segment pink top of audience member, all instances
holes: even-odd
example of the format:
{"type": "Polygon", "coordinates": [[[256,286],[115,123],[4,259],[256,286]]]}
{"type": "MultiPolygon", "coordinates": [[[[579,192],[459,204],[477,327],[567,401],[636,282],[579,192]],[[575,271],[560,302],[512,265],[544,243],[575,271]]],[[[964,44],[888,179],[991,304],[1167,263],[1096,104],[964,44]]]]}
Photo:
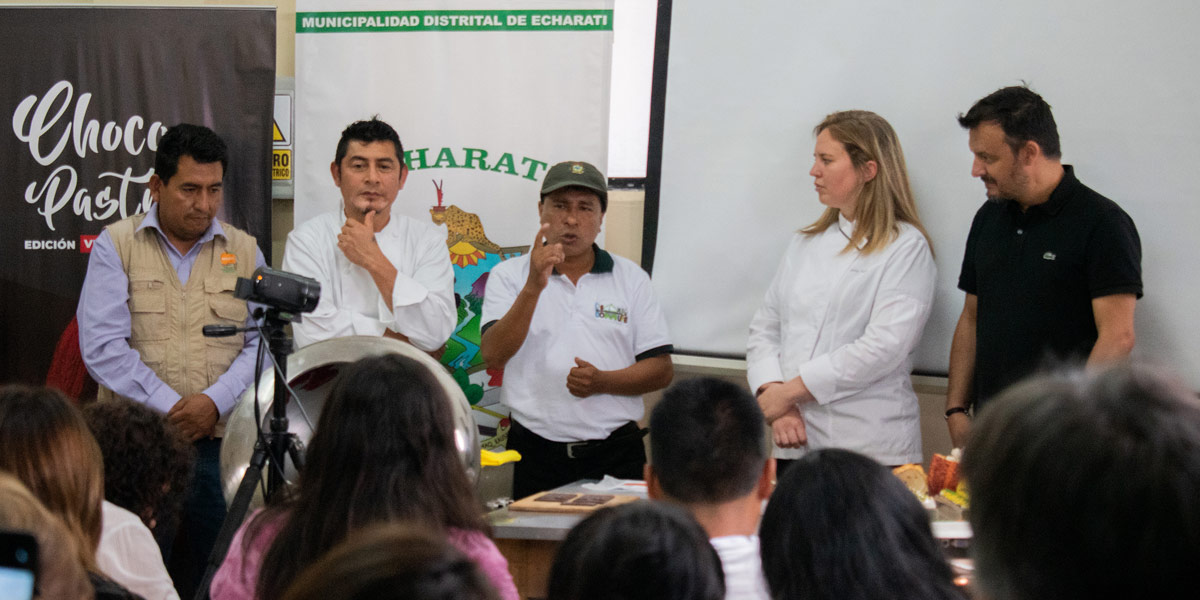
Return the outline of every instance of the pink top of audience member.
{"type": "MultiPolygon", "coordinates": [[[[222,563],[215,575],[210,588],[211,598],[215,600],[253,600],[263,557],[283,525],[282,518],[265,525],[249,547],[245,546],[243,538],[248,524],[258,513],[254,513],[238,530],[222,563]]],[[[502,600],[520,600],[505,558],[491,539],[481,532],[451,528],[447,532],[447,541],[477,564],[484,575],[498,591],[502,600]]]]}

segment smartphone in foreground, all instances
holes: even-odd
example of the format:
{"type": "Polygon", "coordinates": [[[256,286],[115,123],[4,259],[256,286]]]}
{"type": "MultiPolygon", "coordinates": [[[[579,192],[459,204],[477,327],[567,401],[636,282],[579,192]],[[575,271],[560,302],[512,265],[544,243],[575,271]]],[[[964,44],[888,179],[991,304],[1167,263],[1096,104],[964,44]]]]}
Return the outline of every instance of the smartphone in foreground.
{"type": "Polygon", "coordinates": [[[0,530],[0,600],[33,600],[38,553],[36,538],[26,533],[0,530]]]}

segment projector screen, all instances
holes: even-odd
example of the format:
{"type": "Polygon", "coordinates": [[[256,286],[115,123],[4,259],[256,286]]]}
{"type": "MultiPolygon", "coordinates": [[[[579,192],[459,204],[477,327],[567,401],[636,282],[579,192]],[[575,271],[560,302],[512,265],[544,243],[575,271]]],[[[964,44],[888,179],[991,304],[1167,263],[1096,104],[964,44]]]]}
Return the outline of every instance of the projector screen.
{"type": "Polygon", "coordinates": [[[679,352],[744,358],[747,330],[792,232],[814,221],[821,211],[810,175],[815,126],[827,113],[847,109],[870,109],[888,119],[900,136],[921,215],[932,238],[939,272],[935,305],[914,361],[918,374],[946,374],[952,334],[964,296],[956,287],[967,231],[984,197],[984,185],[970,175],[972,156],[956,117],[989,92],[1025,81],[1052,105],[1061,136],[1064,163],[1073,164],[1082,182],[1119,203],[1136,222],[1142,241],[1145,296],[1137,305],[1137,354],[1179,369],[1194,387],[1200,387],[1200,243],[1192,230],[1200,221],[1197,182],[1200,171],[1200,38],[1193,29],[1200,20],[1200,3],[1123,3],[1112,0],[1014,0],[1005,3],[864,1],[820,3],[779,0],[745,3],[692,0],[674,3],[671,27],[658,225],[653,274],[679,352]]]}

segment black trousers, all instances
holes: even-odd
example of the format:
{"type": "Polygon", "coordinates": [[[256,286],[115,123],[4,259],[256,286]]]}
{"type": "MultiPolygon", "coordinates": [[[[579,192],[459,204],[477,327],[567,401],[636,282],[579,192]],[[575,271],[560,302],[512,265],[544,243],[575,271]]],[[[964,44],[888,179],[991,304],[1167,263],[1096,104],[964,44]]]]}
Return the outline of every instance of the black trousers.
{"type": "Polygon", "coordinates": [[[583,479],[601,479],[606,475],[627,479],[642,479],[646,456],[642,432],[633,421],[617,429],[605,439],[578,443],[556,442],[543,438],[512,419],[507,448],[518,451],[523,458],[514,465],[513,499],[518,499],[583,479]]]}

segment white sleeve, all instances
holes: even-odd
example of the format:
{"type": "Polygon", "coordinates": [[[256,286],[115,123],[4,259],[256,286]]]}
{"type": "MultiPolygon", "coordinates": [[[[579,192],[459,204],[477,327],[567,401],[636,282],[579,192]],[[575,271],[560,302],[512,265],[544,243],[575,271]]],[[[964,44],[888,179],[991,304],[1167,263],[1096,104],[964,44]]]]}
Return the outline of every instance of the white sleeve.
{"type": "Polygon", "coordinates": [[[317,306],[313,312],[302,315],[300,322],[292,324],[297,347],[303,347],[322,340],[357,335],[381,336],[387,326],[377,319],[363,315],[339,306],[336,299],[337,295],[334,291],[336,280],[333,271],[336,267],[336,261],[332,253],[338,251],[335,244],[321,244],[321,236],[313,234],[313,228],[297,229],[289,234],[282,264],[282,270],[313,278],[321,284],[322,293],[317,306]]]}
{"type": "Polygon", "coordinates": [[[119,521],[104,527],[96,558],[99,567],[104,574],[131,591],[149,600],[180,600],[166,569],[158,546],[150,531],[136,516],[114,505],[104,506],[103,516],[106,520],[119,521]],[[121,519],[117,511],[125,513],[121,519]]]}
{"type": "Polygon", "coordinates": [[[921,236],[900,243],[885,264],[876,297],[862,300],[872,302],[870,318],[862,336],[825,354],[817,356],[800,366],[799,373],[807,388],[821,405],[859,393],[899,367],[917,344],[931,309],[937,269],[925,239],[921,236]]]}
{"type": "Polygon", "coordinates": [[[755,313],[750,324],[747,345],[747,379],[751,393],[755,393],[763,384],[784,380],[783,370],[780,362],[783,325],[780,314],[781,291],[785,284],[784,280],[792,268],[790,259],[794,246],[794,240],[785,252],[764,297],[763,304],[755,313]]]}
{"type": "Polygon", "coordinates": [[[634,329],[634,356],[672,345],[665,315],[653,289],[649,276],[639,266],[631,266],[640,276],[635,294],[635,302],[631,318],[634,329]]]}
{"type": "Polygon", "coordinates": [[[392,307],[385,306],[380,295],[380,313],[389,324],[389,328],[409,338],[411,343],[422,350],[434,351],[442,347],[453,331],[457,321],[457,308],[454,296],[454,276],[444,238],[439,234],[425,236],[418,245],[420,255],[416,262],[415,271],[410,274],[398,270],[392,292],[392,307]]]}

